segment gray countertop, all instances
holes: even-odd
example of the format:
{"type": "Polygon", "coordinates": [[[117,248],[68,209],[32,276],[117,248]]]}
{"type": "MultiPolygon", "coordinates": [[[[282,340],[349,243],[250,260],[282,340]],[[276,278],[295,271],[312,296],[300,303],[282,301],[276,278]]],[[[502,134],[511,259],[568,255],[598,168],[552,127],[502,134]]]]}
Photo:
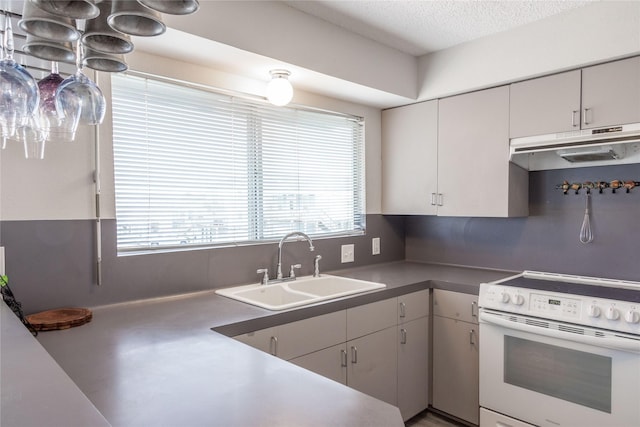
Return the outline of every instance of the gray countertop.
{"type": "Polygon", "coordinates": [[[101,427],[110,425],[96,408],[38,342],[33,337],[5,303],[0,301],[0,377],[1,399],[0,425],[9,427],[14,426],[27,427],[52,426],[81,427],[90,426],[101,427]]]}
{"type": "MultiPolygon", "coordinates": [[[[5,391],[2,398],[2,426],[55,425],[106,425],[101,413],[112,426],[285,426],[403,426],[402,419],[397,408],[228,338],[233,335],[391,297],[429,287],[438,287],[477,294],[478,283],[506,277],[512,272],[398,262],[339,271],[334,274],[386,283],[385,289],[286,312],[273,312],[218,296],[213,291],[93,308],[93,322],[72,329],[39,333],[38,340],[69,377],[54,380],[82,401],[67,412],[75,417],[77,412],[89,418],[77,423],[22,423],[19,419],[5,417],[5,391]]],[[[38,412],[48,420],[53,408],[39,404],[41,397],[27,390],[6,405],[15,414],[25,411],[38,412]]],[[[7,385],[5,355],[15,358],[25,339],[4,336],[5,316],[3,309],[2,381],[7,385]],[[8,351],[4,338],[13,340],[8,351]]],[[[26,372],[24,377],[35,383],[32,388],[39,388],[39,379],[26,372]]],[[[10,377],[10,388],[24,380],[18,377],[10,377]]],[[[32,339],[28,352],[38,352],[36,341],[32,339]]],[[[41,365],[48,371],[60,368],[50,359],[51,366],[41,365]]]]}

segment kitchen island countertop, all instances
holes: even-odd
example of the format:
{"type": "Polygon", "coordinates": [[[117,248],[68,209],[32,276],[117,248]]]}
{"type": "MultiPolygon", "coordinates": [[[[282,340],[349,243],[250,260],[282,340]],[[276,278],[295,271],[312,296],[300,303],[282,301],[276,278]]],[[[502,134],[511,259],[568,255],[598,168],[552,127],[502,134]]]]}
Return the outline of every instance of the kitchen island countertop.
{"type": "MultiPolygon", "coordinates": [[[[241,333],[391,297],[430,287],[436,287],[474,293],[480,282],[507,277],[511,272],[405,262],[396,262],[337,271],[332,274],[386,283],[386,289],[284,312],[273,312],[218,296],[213,290],[177,296],[93,308],[93,322],[73,329],[39,333],[38,340],[88,399],[85,409],[90,413],[96,408],[112,426],[290,426],[403,426],[402,419],[397,408],[226,337],[241,333]]],[[[3,422],[5,411],[26,410],[48,411],[25,395],[23,401],[6,408],[3,394],[3,422]]],[[[70,406],[71,412],[81,409],[70,406]]],[[[7,349],[3,346],[3,359],[7,349]]]]}

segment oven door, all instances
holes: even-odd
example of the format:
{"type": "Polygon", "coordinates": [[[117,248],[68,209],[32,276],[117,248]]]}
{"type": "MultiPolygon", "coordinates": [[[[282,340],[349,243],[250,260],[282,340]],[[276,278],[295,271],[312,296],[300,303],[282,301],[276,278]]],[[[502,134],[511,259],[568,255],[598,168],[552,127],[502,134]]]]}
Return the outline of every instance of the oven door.
{"type": "Polygon", "coordinates": [[[561,426],[584,427],[623,427],[640,426],[640,340],[632,336],[619,336],[609,331],[594,331],[572,325],[521,316],[507,315],[489,310],[480,310],[480,406],[538,426],[553,427],[561,426]],[[605,347],[595,343],[605,343],[605,347]]]}

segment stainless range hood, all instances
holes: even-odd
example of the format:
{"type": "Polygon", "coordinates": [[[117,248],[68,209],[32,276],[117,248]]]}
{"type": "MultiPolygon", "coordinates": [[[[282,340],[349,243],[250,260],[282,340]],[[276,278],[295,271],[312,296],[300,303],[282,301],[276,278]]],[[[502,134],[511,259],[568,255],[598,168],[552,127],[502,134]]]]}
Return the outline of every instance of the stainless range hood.
{"type": "Polygon", "coordinates": [[[640,123],[631,124],[601,128],[510,139],[510,161],[527,170],[542,170],[635,163],[640,163],[640,123]]]}

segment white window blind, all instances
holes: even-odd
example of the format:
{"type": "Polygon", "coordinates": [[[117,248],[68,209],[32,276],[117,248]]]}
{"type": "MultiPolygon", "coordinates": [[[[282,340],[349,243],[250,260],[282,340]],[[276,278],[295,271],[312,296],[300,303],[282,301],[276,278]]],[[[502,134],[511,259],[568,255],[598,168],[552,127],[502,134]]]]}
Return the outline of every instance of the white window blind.
{"type": "Polygon", "coordinates": [[[113,74],[112,79],[113,140],[116,201],[117,243],[119,252],[194,246],[246,244],[279,239],[290,231],[301,231],[316,237],[364,233],[364,174],[363,119],[351,116],[303,109],[276,107],[263,103],[169,82],[127,74],[113,74]]]}

